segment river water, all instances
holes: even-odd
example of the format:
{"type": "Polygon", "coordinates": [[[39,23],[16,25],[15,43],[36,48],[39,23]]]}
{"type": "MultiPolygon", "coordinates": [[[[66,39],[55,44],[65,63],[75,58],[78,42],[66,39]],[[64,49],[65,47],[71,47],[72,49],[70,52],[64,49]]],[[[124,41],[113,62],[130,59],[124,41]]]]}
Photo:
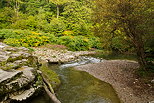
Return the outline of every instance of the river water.
{"type": "MultiPolygon", "coordinates": [[[[59,100],[63,103],[120,103],[120,101],[115,91],[111,85],[96,78],[86,72],[82,71],[75,70],[73,67],[90,63],[94,63],[103,62],[103,60],[91,57],[87,57],[83,56],[84,57],[80,57],[78,60],[74,61],[61,65],[57,65],[53,64],[49,65],[49,68],[53,70],[57,73],[59,74],[62,83],[61,85],[56,92],[56,95],[59,100]]],[[[43,98],[34,99],[32,103],[52,103],[45,97],[40,96],[43,98]],[[40,102],[37,102],[38,101],[40,102]]]]}

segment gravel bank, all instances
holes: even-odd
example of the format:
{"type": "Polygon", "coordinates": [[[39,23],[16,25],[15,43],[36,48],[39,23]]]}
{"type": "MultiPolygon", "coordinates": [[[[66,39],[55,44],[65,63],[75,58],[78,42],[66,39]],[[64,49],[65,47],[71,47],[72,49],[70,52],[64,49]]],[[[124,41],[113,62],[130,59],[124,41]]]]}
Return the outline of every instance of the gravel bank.
{"type": "Polygon", "coordinates": [[[38,57],[40,61],[41,60],[47,60],[48,62],[55,63],[64,63],[70,61],[71,61],[82,55],[94,54],[96,52],[92,51],[78,51],[74,52],[66,50],[55,50],[47,48],[32,48],[36,51],[33,52],[33,55],[38,57]]]}
{"type": "Polygon", "coordinates": [[[116,91],[118,95],[122,102],[123,103],[154,103],[150,101],[154,101],[154,91],[152,90],[153,88],[151,85],[147,84],[145,84],[140,83],[140,82],[133,74],[136,68],[139,66],[137,62],[133,61],[125,60],[107,60],[105,61],[100,63],[83,65],[84,66],[77,66],[76,69],[88,72],[89,73],[99,79],[106,82],[110,83],[116,91]],[[144,87],[147,87],[146,89],[141,87],[143,87],[143,86],[144,85],[144,87]]]}

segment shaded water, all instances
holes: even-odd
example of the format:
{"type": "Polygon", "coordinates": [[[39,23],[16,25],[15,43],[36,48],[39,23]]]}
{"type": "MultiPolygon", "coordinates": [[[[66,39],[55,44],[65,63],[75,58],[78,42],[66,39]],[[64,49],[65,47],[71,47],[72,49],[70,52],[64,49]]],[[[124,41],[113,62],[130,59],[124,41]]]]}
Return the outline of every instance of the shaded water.
{"type": "MultiPolygon", "coordinates": [[[[62,83],[61,85],[56,92],[57,98],[63,103],[120,103],[120,101],[117,95],[111,85],[96,78],[86,72],[76,70],[72,67],[89,63],[95,63],[103,61],[92,57],[83,57],[79,60],[75,61],[65,64],[58,66],[60,65],[52,65],[54,64],[49,65],[49,68],[53,70],[59,74],[62,83]]],[[[30,103],[49,103],[48,99],[47,101],[40,98],[37,99],[30,103]],[[40,102],[37,102],[38,101],[40,102]]]]}
{"type": "Polygon", "coordinates": [[[136,61],[137,60],[137,56],[134,54],[122,54],[115,52],[108,54],[109,53],[105,53],[107,54],[103,53],[92,54],[89,56],[102,58],[104,59],[107,60],[113,60],[118,59],[123,60],[124,59],[131,60],[135,60],[136,61]]]}
{"type": "Polygon", "coordinates": [[[53,103],[46,93],[42,92],[44,93],[42,93],[29,101],[25,102],[28,103],[53,103]]]}
{"type": "Polygon", "coordinates": [[[62,101],[62,103],[120,103],[119,99],[116,94],[114,90],[111,85],[108,84],[94,77],[87,73],[88,72],[74,70],[73,68],[64,68],[66,69],[56,70],[60,75],[62,81],[62,85],[61,86],[56,93],[60,101],[62,101]]]}

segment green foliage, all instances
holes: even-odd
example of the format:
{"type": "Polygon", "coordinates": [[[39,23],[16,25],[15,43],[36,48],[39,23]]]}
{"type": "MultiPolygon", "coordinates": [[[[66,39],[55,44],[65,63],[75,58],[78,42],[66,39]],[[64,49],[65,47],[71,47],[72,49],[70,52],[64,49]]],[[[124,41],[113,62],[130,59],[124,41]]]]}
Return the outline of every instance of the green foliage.
{"type": "Polygon", "coordinates": [[[6,8],[0,9],[0,28],[6,28],[7,26],[11,24],[13,16],[14,16],[14,10],[13,12],[12,8],[8,7],[4,7],[6,8]]]}
{"type": "Polygon", "coordinates": [[[55,37],[53,34],[41,32],[35,32],[28,30],[19,30],[7,29],[4,29],[0,30],[0,35],[1,39],[4,39],[4,43],[8,44],[9,45],[16,46],[33,47],[44,45],[48,43],[54,44],[58,44],[67,46],[70,50],[76,51],[83,50],[88,50],[92,48],[96,48],[96,49],[100,48],[100,43],[99,38],[92,36],[87,37],[85,36],[73,36],[72,37],[73,33],[72,31],[65,31],[60,35],[65,35],[67,36],[63,36],[55,37]]]}
{"type": "Polygon", "coordinates": [[[0,32],[0,39],[3,39],[8,38],[7,35],[10,36],[16,34],[12,32],[14,30],[10,29],[1,29],[0,32]]]}
{"type": "Polygon", "coordinates": [[[147,53],[151,53],[149,52],[154,53],[154,41],[153,37],[151,37],[147,39],[145,43],[145,47],[147,48],[145,48],[147,53]]]}
{"type": "Polygon", "coordinates": [[[28,16],[30,17],[25,17],[21,18],[13,23],[13,24],[10,25],[9,28],[18,29],[23,29],[36,30],[35,28],[37,27],[37,22],[35,17],[33,16],[28,16]]]}
{"type": "Polygon", "coordinates": [[[84,0],[82,2],[80,1],[71,2],[67,3],[65,7],[64,8],[64,12],[62,13],[63,15],[66,19],[65,21],[67,26],[67,29],[73,31],[74,33],[74,35],[91,35],[92,33],[91,31],[93,23],[91,19],[92,15],[92,7],[89,6],[89,4],[93,5],[91,4],[93,3],[89,2],[84,3],[84,0]]]}
{"type": "Polygon", "coordinates": [[[88,50],[92,48],[97,48],[98,49],[100,45],[100,43],[98,39],[99,38],[94,37],[90,37],[80,36],[61,36],[58,40],[58,44],[65,45],[66,46],[71,50],[75,51],[84,50],[88,50]]]}
{"type": "Polygon", "coordinates": [[[34,31],[42,31],[48,33],[54,34],[56,36],[62,36],[64,31],[71,31],[74,33],[70,35],[77,35],[75,36],[82,35],[92,35],[92,31],[91,30],[93,23],[91,19],[92,9],[92,2],[85,0],[80,1],[78,0],[40,0],[42,1],[34,0],[18,0],[17,2],[11,1],[4,1],[0,2],[0,5],[4,5],[3,6],[0,10],[0,19],[1,23],[0,28],[19,29],[25,30],[26,29],[34,31]]]}
{"type": "Polygon", "coordinates": [[[1,37],[5,39],[4,42],[4,43],[14,46],[20,46],[29,47],[33,47],[43,45],[47,43],[53,42],[57,39],[54,36],[54,35],[47,33],[39,33],[31,31],[25,30],[15,30],[9,29],[5,29],[0,31],[1,37]]]}
{"type": "MultiPolygon", "coordinates": [[[[147,69],[142,68],[142,67],[137,70],[136,73],[137,75],[138,73],[138,77],[139,76],[146,79],[151,80],[153,79],[154,73],[154,64],[148,64],[146,67],[147,69]]],[[[151,82],[151,81],[150,80],[150,82],[151,82]]]]}
{"type": "Polygon", "coordinates": [[[66,30],[63,32],[61,33],[65,36],[68,36],[73,35],[73,31],[67,30],[66,30]]]}
{"type": "Polygon", "coordinates": [[[48,27],[49,27],[49,32],[51,32],[55,34],[55,36],[62,36],[62,32],[66,29],[66,26],[64,22],[63,18],[57,18],[59,19],[55,18],[52,18],[48,27]]]}
{"type": "Polygon", "coordinates": [[[133,52],[134,50],[134,49],[130,42],[126,40],[119,36],[117,36],[113,38],[112,39],[111,43],[112,41],[112,48],[111,46],[112,50],[117,51],[121,53],[129,52],[133,52]]]}

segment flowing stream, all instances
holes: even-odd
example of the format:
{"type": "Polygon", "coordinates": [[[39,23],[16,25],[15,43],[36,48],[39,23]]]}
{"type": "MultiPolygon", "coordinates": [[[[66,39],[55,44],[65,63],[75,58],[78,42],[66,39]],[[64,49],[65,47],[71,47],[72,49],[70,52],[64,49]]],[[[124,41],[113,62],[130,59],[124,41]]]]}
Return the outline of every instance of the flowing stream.
{"type": "MultiPolygon", "coordinates": [[[[60,86],[56,92],[57,98],[63,103],[120,103],[120,101],[115,91],[111,85],[96,78],[86,72],[82,71],[75,70],[73,67],[90,63],[94,63],[103,62],[103,60],[94,58],[92,57],[87,57],[83,56],[84,57],[80,57],[78,60],[70,62],[66,64],[58,65],[49,65],[49,68],[53,70],[57,73],[58,73],[62,82],[61,86],[60,86]]],[[[31,103],[51,103],[47,98],[43,97],[42,98],[35,100],[31,103]],[[35,102],[38,101],[40,102],[35,102]]]]}

